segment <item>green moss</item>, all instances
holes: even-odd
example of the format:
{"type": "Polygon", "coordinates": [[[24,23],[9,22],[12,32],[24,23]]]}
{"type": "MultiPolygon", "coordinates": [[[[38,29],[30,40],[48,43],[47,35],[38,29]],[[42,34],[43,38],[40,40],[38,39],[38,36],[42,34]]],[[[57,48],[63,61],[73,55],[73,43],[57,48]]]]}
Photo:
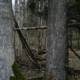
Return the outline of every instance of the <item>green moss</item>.
{"type": "Polygon", "coordinates": [[[10,80],[16,80],[16,78],[14,77],[10,77],[10,80]]]}
{"type": "Polygon", "coordinates": [[[10,80],[26,80],[26,79],[22,73],[21,72],[16,62],[17,61],[15,61],[12,67],[13,69],[13,70],[15,77],[11,77],[10,80]]]}

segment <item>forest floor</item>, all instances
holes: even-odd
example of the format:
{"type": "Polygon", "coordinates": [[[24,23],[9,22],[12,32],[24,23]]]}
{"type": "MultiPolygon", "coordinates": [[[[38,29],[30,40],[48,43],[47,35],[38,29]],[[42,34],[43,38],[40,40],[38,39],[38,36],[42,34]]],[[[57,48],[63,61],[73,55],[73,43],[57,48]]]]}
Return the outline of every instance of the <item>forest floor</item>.
{"type": "MultiPolygon", "coordinates": [[[[39,71],[38,69],[32,69],[32,67],[28,67],[28,69],[26,66],[20,65],[20,68],[22,72],[24,75],[25,76],[27,76],[25,77],[29,79],[27,80],[42,80],[43,76],[44,76],[45,72],[44,70],[39,71]]],[[[80,60],[74,55],[72,51],[69,50],[69,67],[79,70],[80,70],[80,60]]],[[[39,63],[42,64],[44,67],[46,63],[46,54],[42,54],[37,56],[38,57],[41,59],[43,60],[39,63]]],[[[79,56],[80,54],[80,50],[76,50],[76,51],[78,54],[79,56]]],[[[76,80],[80,80],[80,78],[78,79],[76,80]]]]}
{"type": "MultiPolygon", "coordinates": [[[[74,79],[74,74],[72,77],[72,79],[70,80],[80,80],[80,59],[77,58],[72,51],[69,50],[69,67],[70,67],[76,70],[79,70],[79,73],[76,72],[76,73],[74,72],[73,75],[74,73],[75,73],[75,77],[74,79]]],[[[80,56],[80,50],[75,50],[78,55],[80,56]]]]}
{"type": "MultiPolygon", "coordinates": [[[[77,58],[72,51],[69,51],[69,66],[75,68],[75,69],[79,69],[80,71],[80,59],[77,58]]],[[[77,54],[78,53],[79,56],[80,54],[80,50],[75,50],[77,54]]]]}

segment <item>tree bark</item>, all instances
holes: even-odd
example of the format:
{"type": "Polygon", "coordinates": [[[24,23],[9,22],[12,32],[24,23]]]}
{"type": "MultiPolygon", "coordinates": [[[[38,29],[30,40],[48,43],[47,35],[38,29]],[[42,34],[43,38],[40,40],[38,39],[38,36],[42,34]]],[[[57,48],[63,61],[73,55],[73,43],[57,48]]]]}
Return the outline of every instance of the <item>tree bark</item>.
{"type": "Polygon", "coordinates": [[[14,61],[14,55],[13,40],[13,30],[14,24],[13,20],[12,9],[11,0],[0,0],[0,80],[9,80],[10,76],[14,75],[13,74],[12,69],[11,67],[14,61]]]}
{"type": "Polygon", "coordinates": [[[66,40],[66,29],[65,24],[66,26],[65,22],[66,24],[66,0],[49,0],[48,4],[49,3],[48,7],[49,5],[48,14],[49,14],[48,19],[48,27],[47,42],[47,51],[48,49],[47,54],[47,66],[48,74],[46,75],[50,75],[47,77],[51,76],[52,78],[47,79],[49,78],[46,79],[51,80],[66,80],[65,66],[65,62],[66,56],[65,56],[67,52],[66,47],[67,49],[66,40]],[[56,78],[58,79],[55,79],[56,78]]]}

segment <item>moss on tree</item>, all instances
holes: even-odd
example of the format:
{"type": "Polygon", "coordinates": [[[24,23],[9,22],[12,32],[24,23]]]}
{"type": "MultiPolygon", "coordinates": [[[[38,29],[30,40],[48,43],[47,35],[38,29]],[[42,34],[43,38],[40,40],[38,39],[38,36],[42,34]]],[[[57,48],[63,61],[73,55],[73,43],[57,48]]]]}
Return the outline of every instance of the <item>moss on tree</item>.
{"type": "Polygon", "coordinates": [[[12,67],[13,69],[14,74],[15,76],[10,77],[10,80],[26,80],[26,79],[22,73],[21,72],[16,62],[17,61],[15,61],[12,67]]]}

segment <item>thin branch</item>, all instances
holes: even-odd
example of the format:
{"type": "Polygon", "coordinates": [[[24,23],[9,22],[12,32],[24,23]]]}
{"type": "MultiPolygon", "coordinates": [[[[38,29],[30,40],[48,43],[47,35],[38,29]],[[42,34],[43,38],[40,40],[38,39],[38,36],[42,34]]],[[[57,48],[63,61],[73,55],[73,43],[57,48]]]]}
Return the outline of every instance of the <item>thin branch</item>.
{"type": "Polygon", "coordinates": [[[14,30],[33,30],[44,29],[42,30],[47,29],[47,26],[41,26],[39,27],[26,27],[20,28],[20,27],[18,28],[14,28],[14,30]]]}
{"type": "Polygon", "coordinates": [[[72,48],[71,46],[70,48],[71,50],[79,60],[80,58],[80,57],[77,52],[73,49],[72,48]]]}

